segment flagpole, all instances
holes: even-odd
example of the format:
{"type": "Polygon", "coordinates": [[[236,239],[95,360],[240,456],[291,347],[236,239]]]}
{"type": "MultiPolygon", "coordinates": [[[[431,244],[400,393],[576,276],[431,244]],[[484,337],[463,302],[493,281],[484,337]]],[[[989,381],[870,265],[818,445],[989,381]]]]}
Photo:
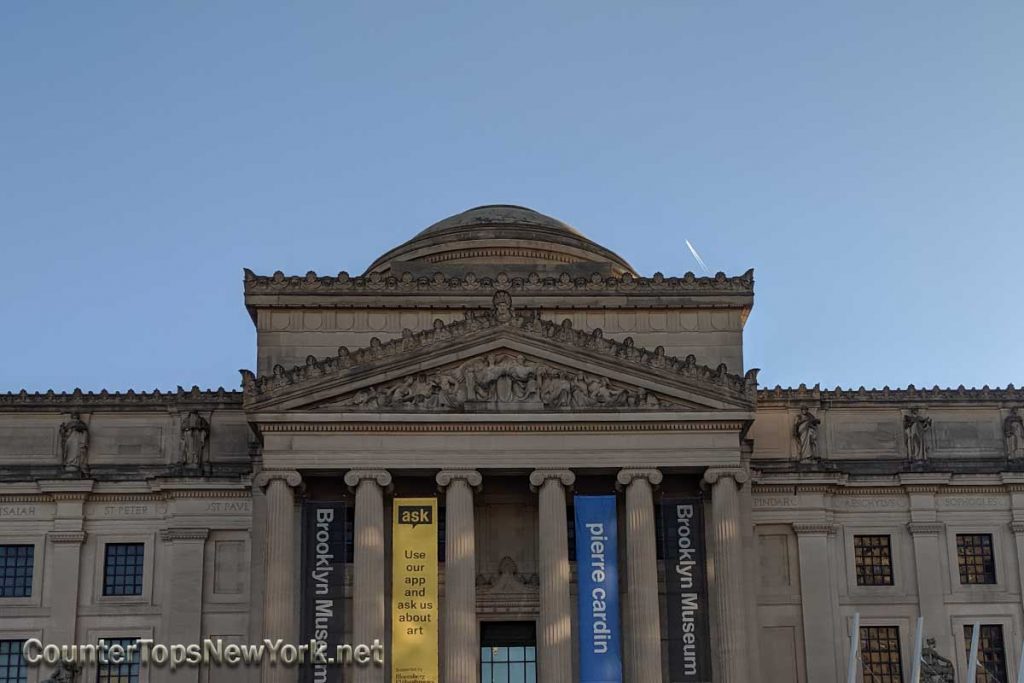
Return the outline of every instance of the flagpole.
{"type": "Polygon", "coordinates": [[[968,667],[967,681],[973,683],[976,679],[978,663],[978,649],[980,626],[980,622],[975,622],[972,628],[972,634],[968,667]]]}
{"type": "Polygon", "coordinates": [[[923,617],[919,616],[917,619],[913,661],[912,671],[910,683],[920,683],[922,656],[923,632],[923,617]]]}
{"type": "Polygon", "coordinates": [[[853,617],[852,630],[850,637],[850,651],[848,663],[848,668],[847,683],[856,683],[857,667],[859,643],[860,613],[856,612],[853,617]]]}

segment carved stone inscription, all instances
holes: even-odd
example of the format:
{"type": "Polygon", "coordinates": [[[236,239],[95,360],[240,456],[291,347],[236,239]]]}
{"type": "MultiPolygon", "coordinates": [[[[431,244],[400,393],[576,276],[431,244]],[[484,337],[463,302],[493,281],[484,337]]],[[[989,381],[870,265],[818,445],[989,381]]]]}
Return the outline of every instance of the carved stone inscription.
{"type": "Polygon", "coordinates": [[[559,368],[529,359],[519,354],[503,352],[469,360],[461,365],[434,372],[415,375],[363,390],[341,401],[340,406],[373,409],[387,408],[425,410],[455,410],[502,406],[515,406],[523,409],[634,408],[659,408],[669,404],[645,389],[613,386],[606,378],[579,371],[559,368]]]}

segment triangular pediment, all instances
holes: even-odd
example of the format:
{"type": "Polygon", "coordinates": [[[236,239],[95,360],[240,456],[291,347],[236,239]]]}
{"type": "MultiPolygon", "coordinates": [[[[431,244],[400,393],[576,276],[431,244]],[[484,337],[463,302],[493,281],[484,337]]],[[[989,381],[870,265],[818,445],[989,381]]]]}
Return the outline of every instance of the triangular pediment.
{"type": "Polygon", "coordinates": [[[619,341],[604,338],[601,330],[585,332],[574,329],[568,319],[559,324],[542,319],[536,312],[516,313],[497,296],[492,311],[467,313],[465,319],[447,324],[437,321],[431,329],[418,332],[406,331],[402,337],[385,343],[375,339],[368,348],[351,351],[342,347],[337,356],[321,359],[310,357],[305,365],[286,370],[278,365],[272,375],[258,378],[243,370],[245,404],[249,410],[293,410],[366,413],[447,412],[723,411],[752,409],[756,394],[756,370],[741,376],[729,374],[723,365],[715,370],[698,364],[692,356],[682,360],[665,355],[661,348],[650,351],[634,346],[630,338],[619,341]]]}

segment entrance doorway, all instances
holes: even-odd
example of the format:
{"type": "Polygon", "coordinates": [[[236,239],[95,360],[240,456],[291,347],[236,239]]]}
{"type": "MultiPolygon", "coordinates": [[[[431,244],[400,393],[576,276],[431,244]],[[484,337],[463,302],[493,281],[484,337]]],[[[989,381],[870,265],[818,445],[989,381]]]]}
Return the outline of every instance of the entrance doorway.
{"type": "Polygon", "coordinates": [[[536,683],[536,630],[534,621],[515,621],[511,622],[481,622],[481,683],[536,683]]]}

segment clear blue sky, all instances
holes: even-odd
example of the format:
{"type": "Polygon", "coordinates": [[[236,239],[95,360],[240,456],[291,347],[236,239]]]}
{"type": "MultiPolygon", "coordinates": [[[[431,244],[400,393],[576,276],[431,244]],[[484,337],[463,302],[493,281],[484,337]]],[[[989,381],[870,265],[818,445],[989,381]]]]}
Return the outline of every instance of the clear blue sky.
{"type": "Polygon", "coordinates": [[[362,271],[375,256],[444,216],[484,203],[521,203],[564,220],[623,255],[644,274],[698,270],[683,241],[691,240],[714,272],[756,269],[756,303],[746,333],[746,364],[763,368],[763,384],[1024,385],[1024,1],[862,0],[846,3],[564,0],[557,2],[57,2],[8,0],[0,8],[0,390],[174,388],[177,384],[236,387],[239,367],[254,367],[255,332],[242,304],[242,267],[288,273],[362,271]]]}

